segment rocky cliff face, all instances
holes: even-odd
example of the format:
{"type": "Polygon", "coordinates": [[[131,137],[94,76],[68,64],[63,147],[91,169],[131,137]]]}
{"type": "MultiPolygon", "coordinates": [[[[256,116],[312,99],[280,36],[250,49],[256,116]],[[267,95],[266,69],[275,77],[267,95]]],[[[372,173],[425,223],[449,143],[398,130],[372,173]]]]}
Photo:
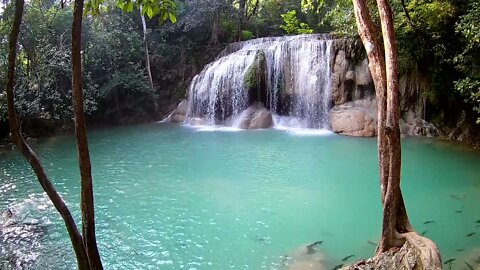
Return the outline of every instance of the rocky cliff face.
{"type": "MultiPolygon", "coordinates": [[[[374,85],[368,67],[368,61],[362,45],[359,41],[343,39],[335,39],[332,51],[332,86],[330,120],[333,131],[340,134],[355,136],[376,136],[376,106],[374,85]]],[[[430,106],[427,97],[431,91],[431,78],[426,72],[418,69],[413,69],[401,75],[399,84],[401,93],[401,113],[402,117],[400,121],[402,133],[406,135],[415,135],[433,137],[437,136],[451,140],[456,140],[469,143],[478,144],[480,127],[468,118],[467,113],[460,108],[454,108],[457,112],[434,110],[435,106],[430,106]],[[445,115],[452,113],[450,118],[445,115]],[[453,122],[451,118],[456,118],[453,122]]]]}

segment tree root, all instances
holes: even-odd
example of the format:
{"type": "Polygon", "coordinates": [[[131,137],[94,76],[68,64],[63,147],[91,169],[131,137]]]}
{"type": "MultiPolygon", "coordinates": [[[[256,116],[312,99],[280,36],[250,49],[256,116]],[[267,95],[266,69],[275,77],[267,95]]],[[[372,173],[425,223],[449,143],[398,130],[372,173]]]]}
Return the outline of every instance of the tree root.
{"type": "Polygon", "coordinates": [[[405,239],[405,243],[400,247],[392,248],[386,252],[380,253],[369,259],[359,261],[350,266],[342,268],[344,270],[371,270],[375,269],[382,270],[393,269],[416,270],[433,270],[442,269],[441,257],[437,247],[430,239],[423,237],[414,232],[409,232],[400,235],[405,239]]]}

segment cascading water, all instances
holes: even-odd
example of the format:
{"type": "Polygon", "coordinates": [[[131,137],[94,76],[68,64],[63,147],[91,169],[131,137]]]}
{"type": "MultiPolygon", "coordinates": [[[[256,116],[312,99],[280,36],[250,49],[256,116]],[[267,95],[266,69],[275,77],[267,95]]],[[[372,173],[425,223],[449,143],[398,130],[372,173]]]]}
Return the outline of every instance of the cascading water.
{"type": "Polygon", "coordinates": [[[187,122],[200,117],[207,125],[227,125],[254,101],[260,101],[274,114],[275,126],[283,127],[320,128],[324,129],[329,127],[328,116],[331,88],[331,75],[332,41],[329,36],[321,35],[300,35],[294,36],[257,39],[233,44],[229,46],[219,55],[218,59],[205,67],[201,73],[194,77],[189,90],[189,105],[187,122]],[[252,90],[248,89],[246,80],[251,66],[258,62],[258,58],[261,53],[263,57],[262,71],[255,76],[263,79],[257,78],[255,91],[259,91],[263,94],[256,95],[252,100],[252,90]]]}

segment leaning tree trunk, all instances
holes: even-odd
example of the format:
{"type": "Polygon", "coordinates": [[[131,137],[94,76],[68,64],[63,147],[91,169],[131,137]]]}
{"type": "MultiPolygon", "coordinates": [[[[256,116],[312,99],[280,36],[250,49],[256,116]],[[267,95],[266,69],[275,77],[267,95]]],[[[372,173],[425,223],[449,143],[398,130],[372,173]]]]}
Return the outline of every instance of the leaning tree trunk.
{"type": "Polygon", "coordinates": [[[15,72],[16,48],[23,14],[24,0],[16,0],[15,5],[15,12],[13,24],[9,39],[8,70],[6,88],[8,112],[9,126],[12,140],[22,154],[27,160],[34,171],[43,189],[64,221],[66,227],[76,255],[79,270],[86,270],[90,269],[89,264],[84,247],[82,237],[69,210],[49,179],[46,174],[39,159],[22,137],[15,108],[13,88],[14,90],[15,72]]]}
{"type": "Polygon", "coordinates": [[[384,33],[386,42],[385,57],[379,38],[379,34],[371,18],[365,0],[354,0],[354,5],[356,20],[360,36],[366,49],[370,68],[376,91],[378,120],[377,128],[378,134],[378,150],[382,203],[384,207],[384,221],[382,229],[382,238],[377,250],[381,252],[391,247],[404,244],[395,232],[405,233],[412,230],[409,222],[400,187],[400,136],[398,124],[399,110],[398,68],[397,67],[396,50],[394,42],[394,34],[386,31],[393,31],[393,22],[390,22],[390,27],[384,20],[391,19],[391,10],[381,10],[382,15],[382,23],[385,27],[384,33]]]}
{"type": "MultiPolygon", "coordinates": [[[[353,0],[356,20],[359,33],[366,50],[369,61],[369,66],[376,90],[378,106],[378,137],[379,159],[383,213],[382,235],[377,251],[375,263],[392,262],[392,253],[387,252],[392,248],[402,246],[402,249],[416,249],[413,267],[441,269],[441,259],[436,245],[430,240],[422,237],[413,231],[409,221],[400,187],[401,153],[399,122],[400,112],[400,98],[398,80],[398,67],[393,20],[393,15],[388,0],[377,0],[381,22],[384,47],[383,52],[377,30],[373,23],[365,0],[353,0]],[[385,261],[384,256],[388,257],[385,261]]],[[[399,258],[406,266],[411,268],[410,258],[399,258]]],[[[385,268],[385,264],[379,268],[385,268]]]]}
{"type": "Polygon", "coordinates": [[[86,125],[84,107],[82,84],[81,55],[81,39],[83,11],[83,0],[75,0],[74,5],[74,10],[72,28],[72,87],[73,105],[75,121],[75,130],[77,143],[79,163],[81,178],[81,204],[83,228],[83,239],[86,252],[90,265],[91,269],[103,269],[96,242],[94,210],[94,201],[90,159],[87,138],[86,125]]]}
{"type": "Polygon", "coordinates": [[[158,104],[152,77],[150,62],[149,52],[148,47],[147,31],[145,17],[143,13],[143,5],[140,5],[140,15],[142,23],[143,36],[143,40],[145,53],[145,58],[147,73],[148,78],[151,91],[152,100],[154,109],[154,111],[155,119],[158,115],[158,104]]]}

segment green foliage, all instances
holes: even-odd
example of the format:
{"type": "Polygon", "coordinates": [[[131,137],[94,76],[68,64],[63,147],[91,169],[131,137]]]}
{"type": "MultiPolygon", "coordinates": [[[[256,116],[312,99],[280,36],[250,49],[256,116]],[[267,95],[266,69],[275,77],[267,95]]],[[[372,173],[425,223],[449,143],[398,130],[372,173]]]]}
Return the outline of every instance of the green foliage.
{"type": "Polygon", "coordinates": [[[473,110],[477,112],[478,116],[477,121],[480,125],[480,3],[476,1],[470,1],[467,11],[460,19],[456,25],[455,31],[461,35],[466,45],[462,51],[453,58],[457,69],[465,77],[455,82],[455,89],[461,93],[466,98],[466,102],[472,104],[473,110]]]}
{"type": "MultiPolygon", "coordinates": [[[[115,0],[116,6],[125,12],[132,12],[135,7],[142,8],[142,14],[148,16],[150,19],[157,16],[160,23],[162,23],[168,19],[174,24],[177,20],[177,8],[176,4],[174,0],[135,0],[137,1],[129,0],[115,0]]],[[[98,15],[102,11],[106,11],[108,6],[109,6],[109,2],[105,0],[87,0],[85,3],[84,14],[98,15]]]]}
{"type": "Polygon", "coordinates": [[[284,30],[287,34],[310,34],[314,32],[307,24],[299,21],[297,17],[297,13],[296,10],[291,10],[286,13],[281,15],[284,21],[284,24],[283,24],[279,27],[284,30]]]}
{"type": "Polygon", "coordinates": [[[248,30],[242,30],[242,35],[241,40],[249,40],[255,38],[254,34],[252,34],[254,33],[248,30]]]}
{"type": "Polygon", "coordinates": [[[302,11],[307,12],[312,12],[316,14],[320,13],[321,9],[325,3],[325,1],[323,0],[302,0],[301,3],[302,11]]]}
{"type": "Polygon", "coordinates": [[[327,26],[332,29],[334,34],[339,36],[352,37],[357,37],[357,28],[355,20],[355,16],[353,12],[353,8],[352,1],[348,0],[340,0],[334,2],[332,6],[327,7],[328,10],[325,15],[321,22],[322,25],[327,26]]]}

